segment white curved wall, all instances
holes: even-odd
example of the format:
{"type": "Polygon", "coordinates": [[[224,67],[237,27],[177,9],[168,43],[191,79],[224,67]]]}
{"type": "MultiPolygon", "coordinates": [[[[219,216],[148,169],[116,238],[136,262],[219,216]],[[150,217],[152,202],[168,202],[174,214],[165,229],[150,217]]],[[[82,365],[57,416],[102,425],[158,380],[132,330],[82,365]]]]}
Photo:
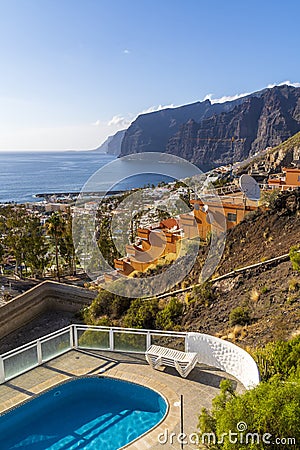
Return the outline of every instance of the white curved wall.
{"type": "Polygon", "coordinates": [[[260,377],[258,368],[253,358],[245,351],[236,345],[213,336],[194,332],[189,332],[186,337],[186,352],[198,352],[198,362],[204,364],[221,369],[230,374],[240,381],[245,387],[246,389],[250,389],[256,386],[260,381],[260,377]]]}

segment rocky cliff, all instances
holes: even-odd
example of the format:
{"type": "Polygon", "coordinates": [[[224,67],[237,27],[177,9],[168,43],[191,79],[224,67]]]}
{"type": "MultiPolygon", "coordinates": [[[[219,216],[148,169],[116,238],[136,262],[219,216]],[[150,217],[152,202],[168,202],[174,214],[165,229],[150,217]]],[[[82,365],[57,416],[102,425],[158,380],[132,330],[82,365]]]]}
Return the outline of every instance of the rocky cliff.
{"type": "Polygon", "coordinates": [[[218,104],[213,104],[208,100],[203,101],[174,108],[167,108],[156,112],[139,115],[132,123],[126,131],[122,143],[121,156],[135,153],[146,152],[165,152],[169,140],[180,128],[180,126],[186,123],[191,119],[197,123],[216,114],[229,111],[233,109],[235,105],[240,103],[240,100],[218,104]]]}
{"type": "Polygon", "coordinates": [[[177,108],[167,109],[139,116],[126,131],[122,143],[120,156],[147,151],[156,151],[165,152],[183,157],[204,169],[208,169],[212,167],[242,160],[267,147],[274,147],[290,137],[300,130],[300,88],[285,85],[263,90],[230,102],[213,104],[208,100],[177,108]]]}
{"type": "Polygon", "coordinates": [[[300,131],[286,141],[268,151],[265,158],[265,164],[266,170],[270,171],[279,172],[283,167],[287,167],[292,164],[296,166],[300,166],[300,131]]]}
{"type": "Polygon", "coordinates": [[[300,167],[300,131],[292,137],[273,148],[268,148],[265,153],[254,158],[251,162],[241,166],[238,173],[249,173],[252,175],[257,177],[258,174],[265,174],[265,176],[272,173],[280,173],[284,167],[288,167],[293,166],[300,167]]]}
{"type": "Polygon", "coordinates": [[[105,141],[101,146],[94,150],[99,152],[117,156],[120,154],[122,141],[126,130],[120,130],[113,135],[108,137],[105,141]]]}

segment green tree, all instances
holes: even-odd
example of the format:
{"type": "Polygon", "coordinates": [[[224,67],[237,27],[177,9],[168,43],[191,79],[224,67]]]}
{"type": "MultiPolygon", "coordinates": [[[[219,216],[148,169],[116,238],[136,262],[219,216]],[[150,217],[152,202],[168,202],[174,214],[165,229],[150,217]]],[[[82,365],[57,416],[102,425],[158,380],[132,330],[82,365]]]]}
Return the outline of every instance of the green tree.
{"type": "Polygon", "coordinates": [[[3,268],[6,254],[5,249],[5,247],[1,241],[0,242],[0,273],[4,274],[3,273],[3,268]]]}
{"type": "Polygon", "coordinates": [[[21,277],[23,276],[22,269],[22,263],[24,258],[24,254],[26,231],[25,222],[26,224],[26,217],[27,213],[24,207],[15,205],[10,205],[2,210],[1,223],[1,227],[4,238],[3,242],[6,248],[8,253],[14,256],[15,260],[15,274],[21,277]]]}
{"type": "Polygon", "coordinates": [[[232,309],[229,316],[229,320],[230,326],[239,325],[245,325],[250,323],[251,322],[250,313],[249,309],[245,307],[241,306],[235,307],[237,308],[232,309]]]}
{"type": "Polygon", "coordinates": [[[95,299],[94,299],[89,307],[85,309],[83,315],[85,323],[89,324],[98,325],[100,318],[105,317],[112,319],[120,319],[122,316],[128,309],[131,303],[131,299],[127,297],[122,297],[110,292],[105,290],[101,290],[95,299]]]}
{"type": "Polygon", "coordinates": [[[119,256],[118,252],[113,242],[111,234],[111,217],[105,216],[100,221],[98,232],[98,243],[99,249],[105,260],[112,266],[114,266],[114,259],[119,256]]]}
{"type": "Polygon", "coordinates": [[[276,202],[280,194],[280,192],[278,189],[275,189],[271,190],[265,190],[261,192],[261,196],[260,198],[259,205],[267,208],[274,209],[276,202]]]}
{"type": "Polygon", "coordinates": [[[235,393],[229,380],[220,383],[221,392],[213,401],[213,406],[211,412],[203,409],[199,417],[198,427],[200,431],[200,443],[210,434],[216,437],[215,442],[210,441],[208,448],[216,450],[240,450],[244,449],[257,450],[284,448],[295,450],[299,448],[300,436],[300,336],[288,342],[279,341],[267,344],[265,348],[255,352],[254,356],[259,362],[261,371],[267,361],[268,372],[263,374],[265,380],[253,389],[247,391],[240,396],[235,393]],[[257,433],[261,437],[268,432],[272,443],[277,438],[294,438],[296,443],[291,442],[283,447],[278,446],[266,445],[261,439],[258,443],[254,434],[246,441],[245,433],[257,433]],[[244,422],[247,428],[244,433],[244,439],[237,444],[230,442],[228,435],[230,430],[234,433],[238,432],[237,426],[238,422],[244,422]],[[253,437],[256,439],[253,443],[253,437]]]}
{"type": "Polygon", "coordinates": [[[292,263],[293,270],[300,271],[300,247],[299,245],[295,245],[290,248],[289,255],[290,259],[292,263]]]}
{"type": "Polygon", "coordinates": [[[51,215],[51,216],[46,222],[46,226],[47,234],[53,239],[55,248],[55,254],[56,272],[58,281],[60,282],[59,258],[59,246],[65,230],[65,223],[60,213],[56,212],[51,215]]]}
{"type": "MultiPolygon", "coordinates": [[[[300,436],[300,381],[288,378],[285,383],[275,378],[272,382],[262,382],[255,388],[242,395],[235,395],[227,383],[221,382],[221,393],[213,401],[213,408],[211,414],[205,408],[199,417],[200,441],[205,440],[205,433],[213,433],[216,437],[216,442],[209,441],[208,449],[234,450],[238,449],[263,450],[267,447],[261,438],[258,442],[257,436],[261,437],[267,433],[272,443],[277,437],[294,438],[299,444],[300,436]],[[238,426],[241,422],[245,423],[247,428],[243,435],[243,440],[239,444],[229,439],[228,432],[238,433],[238,426]],[[252,433],[246,439],[246,433],[252,433]]],[[[292,443],[288,446],[275,446],[279,448],[299,449],[298,445],[292,443]]],[[[268,448],[275,448],[270,445],[268,448]]]]}
{"type": "Polygon", "coordinates": [[[158,329],[171,330],[179,323],[183,313],[184,307],[183,303],[175,297],[172,297],[165,307],[160,311],[158,313],[156,317],[156,326],[158,329]]]}
{"type": "Polygon", "coordinates": [[[76,276],[76,256],[75,249],[73,244],[72,231],[72,217],[70,213],[69,213],[67,218],[68,219],[64,220],[63,231],[60,241],[60,245],[59,246],[61,255],[64,259],[68,265],[69,273],[76,276]]]}
{"type": "Polygon", "coordinates": [[[23,243],[24,247],[23,254],[25,265],[30,267],[33,276],[39,276],[43,275],[43,273],[49,261],[48,246],[45,236],[43,228],[38,217],[28,215],[24,223],[25,231],[23,243]]]}
{"type": "Polygon", "coordinates": [[[130,307],[127,312],[124,318],[124,325],[129,328],[135,328],[154,329],[156,322],[156,316],[159,310],[158,305],[158,299],[145,299],[137,298],[132,301],[130,307]]]}
{"type": "Polygon", "coordinates": [[[273,376],[279,377],[283,380],[297,373],[300,369],[300,336],[298,336],[289,341],[277,341],[268,343],[265,347],[254,350],[252,355],[256,361],[258,365],[262,379],[266,381],[270,380],[273,376]]]}

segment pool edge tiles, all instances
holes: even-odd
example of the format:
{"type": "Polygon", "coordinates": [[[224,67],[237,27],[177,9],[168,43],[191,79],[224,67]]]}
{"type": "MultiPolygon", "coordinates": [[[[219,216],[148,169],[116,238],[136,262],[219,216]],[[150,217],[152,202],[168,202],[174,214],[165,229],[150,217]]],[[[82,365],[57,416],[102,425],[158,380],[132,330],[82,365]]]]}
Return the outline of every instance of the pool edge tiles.
{"type": "MultiPolygon", "coordinates": [[[[158,404],[160,404],[157,414],[161,411],[162,416],[157,418],[158,422],[149,423],[150,428],[145,430],[145,426],[141,429],[141,433],[139,436],[135,437],[129,442],[118,447],[123,449],[148,448],[157,443],[157,436],[151,436],[151,433],[168,418],[170,411],[170,407],[172,400],[167,398],[162,391],[166,391],[167,387],[147,377],[133,375],[131,377],[129,373],[121,373],[118,370],[118,376],[109,374],[93,375],[88,375],[77,377],[71,377],[67,380],[62,381],[44,390],[37,395],[26,399],[20,406],[20,404],[10,408],[5,412],[1,414],[1,417],[7,416],[20,408],[25,407],[25,410],[19,412],[19,416],[23,414],[27,415],[32,401],[38,400],[39,397],[43,397],[43,401],[56,389],[65,385],[68,389],[72,385],[76,387],[72,382],[86,379],[89,380],[98,380],[105,379],[109,384],[109,379],[113,382],[112,386],[118,387],[118,385],[113,383],[119,381],[130,385],[129,390],[134,390],[134,386],[139,386],[139,389],[144,389],[148,391],[150,397],[147,395],[141,395],[142,391],[136,393],[138,397],[142,398],[147,402],[155,392],[158,404]],[[161,399],[163,402],[163,407],[161,403],[161,399]],[[26,412],[26,404],[28,410],[26,412]]],[[[123,392],[124,387],[120,382],[119,387],[123,392]]],[[[125,433],[126,439],[130,439],[130,434],[125,433]]],[[[170,391],[172,395],[173,399],[175,398],[176,394],[170,391]]],[[[37,407],[38,403],[32,405],[33,407],[37,407]]],[[[135,431],[138,432],[140,428],[138,426],[135,431]]],[[[114,444],[112,445],[120,445],[121,442],[114,444]]],[[[18,420],[18,412],[17,417],[18,420]]]]}

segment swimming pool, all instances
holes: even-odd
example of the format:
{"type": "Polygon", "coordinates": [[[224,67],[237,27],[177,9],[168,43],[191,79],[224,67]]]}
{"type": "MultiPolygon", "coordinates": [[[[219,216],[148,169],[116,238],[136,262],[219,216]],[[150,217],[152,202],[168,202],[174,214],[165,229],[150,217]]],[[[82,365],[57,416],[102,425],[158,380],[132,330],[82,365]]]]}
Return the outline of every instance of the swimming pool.
{"type": "Polygon", "coordinates": [[[67,382],[52,389],[5,414],[0,417],[0,430],[1,450],[19,449],[38,450],[78,449],[97,450],[116,450],[132,441],[156,425],[165,416],[167,409],[167,404],[161,395],[152,390],[136,384],[110,378],[89,377],[76,379],[67,382]]]}

